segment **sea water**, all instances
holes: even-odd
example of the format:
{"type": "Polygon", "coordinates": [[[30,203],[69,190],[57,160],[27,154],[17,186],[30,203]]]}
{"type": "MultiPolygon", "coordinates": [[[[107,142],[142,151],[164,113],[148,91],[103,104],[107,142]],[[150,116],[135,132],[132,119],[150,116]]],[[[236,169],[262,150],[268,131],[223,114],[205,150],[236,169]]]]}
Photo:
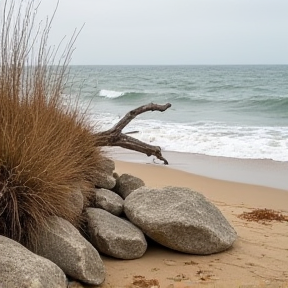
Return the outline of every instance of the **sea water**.
{"type": "Polygon", "coordinates": [[[288,65],[244,65],[234,66],[70,66],[70,78],[63,93],[73,97],[80,96],[81,107],[85,107],[92,125],[103,130],[111,128],[129,111],[138,107],[152,102],[159,104],[171,103],[172,107],[163,112],[146,112],[136,117],[122,132],[136,132],[130,135],[149,144],[160,146],[163,151],[171,151],[195,153],[214,156],[220,156],[247,159],[270,159],[280,161],[288,161],[288,65]]]}

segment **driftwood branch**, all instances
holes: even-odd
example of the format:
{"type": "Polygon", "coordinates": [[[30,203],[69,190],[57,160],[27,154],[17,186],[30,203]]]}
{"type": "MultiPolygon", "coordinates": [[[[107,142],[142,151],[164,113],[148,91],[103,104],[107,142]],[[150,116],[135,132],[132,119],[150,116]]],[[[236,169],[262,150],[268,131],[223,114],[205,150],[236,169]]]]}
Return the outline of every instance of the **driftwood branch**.
{"type": "Polygon", "coordinates": [[[141,106],[129,112],[115,125],[110,129],[106,131],[97,134],[97,146],[119,146],[128,149],[143,153],[149,156],[153,155],[164,162],[167,166],[168,162],[162,155],[160,146],[155,146],[147,144],[126,134],[122,133],[123,128],[125,127],[138,115],[148,111],[158,111],[163,112],[167,110],[172,105],[169,103],[162,105],[151,103],[146,105],[141,106]]]}

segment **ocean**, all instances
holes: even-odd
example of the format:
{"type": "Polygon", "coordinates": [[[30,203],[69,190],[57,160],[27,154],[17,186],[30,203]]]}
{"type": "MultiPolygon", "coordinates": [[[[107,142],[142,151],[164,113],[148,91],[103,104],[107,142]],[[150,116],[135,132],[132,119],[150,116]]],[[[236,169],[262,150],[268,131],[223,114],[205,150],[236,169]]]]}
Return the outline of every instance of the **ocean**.
{"type": "Polygon", "coordinates": [[[70,66],[70,75],[63,95],[80,96],[81,107],[88,107],[87,111],[91,124],[100,129],[105,130],[111,128],[115,124],[128,112],[133,109],[151,102],[159,104],[171,103],[172,107],[162,113],[157,111],[144,113],[135,118],[122,132],[138,131],[130,135],[152,145],[160,146],[165,151],[186,152],[214,156],[220,156],[244,159],[271,159],[277,161],[288,161],[288,65],[231,65],[223,66],[70,66]]]}

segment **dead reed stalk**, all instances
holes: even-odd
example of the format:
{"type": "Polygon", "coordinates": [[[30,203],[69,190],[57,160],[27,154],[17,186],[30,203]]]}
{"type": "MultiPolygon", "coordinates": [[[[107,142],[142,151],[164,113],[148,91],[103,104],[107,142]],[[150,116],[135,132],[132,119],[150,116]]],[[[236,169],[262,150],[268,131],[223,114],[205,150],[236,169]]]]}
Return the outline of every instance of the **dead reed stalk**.
{"type": "Polygon", "coordinates": [[[95,147],[95,137],[84,116],[72,105],[64,105],[61,93],[65,83],[70,59],[76,35],[73,35],[65,50],[60,58],[60,62],[56,60],[58,48],[54,49],[48,46],[48,37],[52,22],[47,20],[42,31],[35,22],[35,10],[34,1],[30,0],[23,8],[24,1],[18,5],[16,0],[5,0],[1,8],[0,67],[0,234],[7,236],[29,247],[35,246],[37,239],[37,227],[45,225],[47,217],[51,215],[57,215],[76,224],[79,220],[75,214],[71,199],[71,193],[80,186],[82,192],[86,197],[95,177],[95,172],[100,171],[103,158],[100,148],[95,147]]]}

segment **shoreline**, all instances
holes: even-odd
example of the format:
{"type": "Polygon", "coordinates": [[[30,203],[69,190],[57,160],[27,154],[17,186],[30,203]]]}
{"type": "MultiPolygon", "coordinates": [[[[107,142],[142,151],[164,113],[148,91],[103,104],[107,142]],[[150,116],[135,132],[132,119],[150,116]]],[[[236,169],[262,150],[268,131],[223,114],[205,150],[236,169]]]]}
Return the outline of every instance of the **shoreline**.
{"type": "Polygon", "coordinates": [[[288,162],[283,162],[266,159],[243,159],[218,156],[210,156],[202,154],[197,154],[181,152],[167,151],[162,151],[163,157],[167,159],[169,163],[167,166],[153,156],[149,157],[141,153],[117,147],[109,147],[107,150],[108,156],[115,160],[141,164],[151,164],[151,166],[161,166],[186,172],[199,176],[209,177],[208,178],[232,182],[248,184],[279,189],[288,191],[288,185],[287,176],[288,170],[288,162]]]}
{"type": "Polygon", "coordinates": [[[288,201],[288,194],[286,190],[245,183],[234,182],[225,180],[215,179],[209,177],[198,175],[188,172],[175,169],[162,165],[147,164],[123,161],[114,159],[116,169],[115,170],[119,175],[127,173],[140,178],[144,181],[146,186],[157,188],[168,186],[188,187],[193,190],[201,193],[211,201],[218,203],[225,203],[225,205],[234,205],[244,207],[251,209],[259,208],[264,209],[270,209],[287,212],[288,214],[288,209],[287,205],[288,201]]]}

